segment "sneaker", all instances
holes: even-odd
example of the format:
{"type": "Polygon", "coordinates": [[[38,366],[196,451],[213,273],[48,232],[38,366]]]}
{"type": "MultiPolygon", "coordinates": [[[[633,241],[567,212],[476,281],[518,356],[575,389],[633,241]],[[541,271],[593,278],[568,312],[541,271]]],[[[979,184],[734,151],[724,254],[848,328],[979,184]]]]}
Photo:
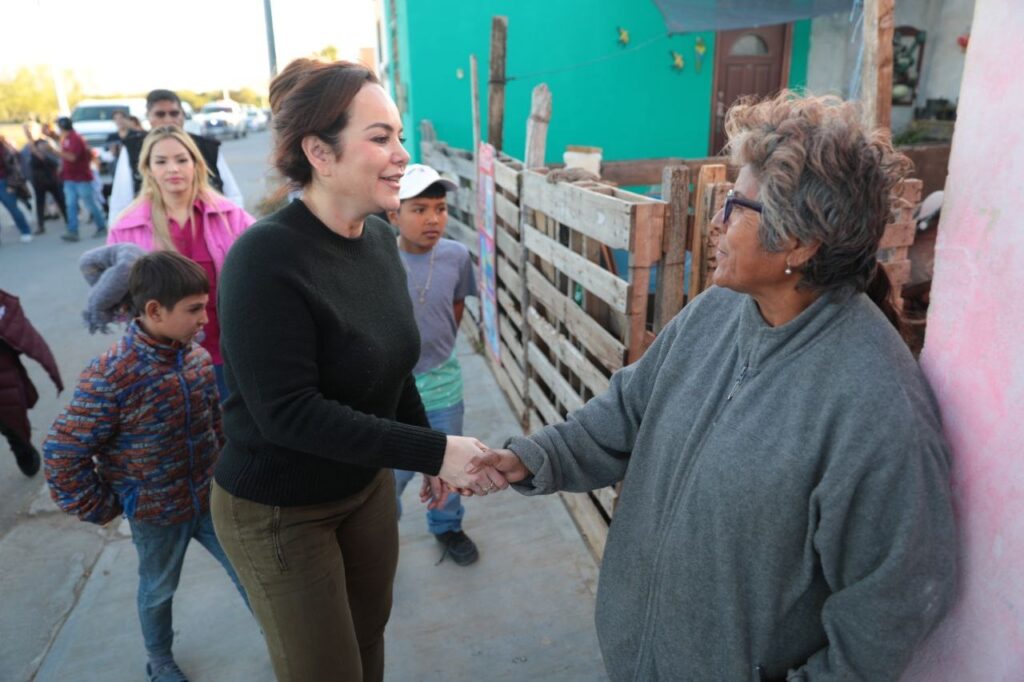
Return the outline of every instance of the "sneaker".
{"type": "Polygon", "coordinates": [[[70,232],[66,232],[61,235],[61,239],[68,242],[78,242],[80,239],[78,234],[70,232]]]}
{"type": "Polygon", "coordinates": [[[478,550],[475,544],[464,532],[460,531],[448,531],[434,536],[444,548],[441,559],[436,563],[440,564],[449,555],[455,563],[460,566],[470,565],[478,560],[479,556],[478,550]]]}
{"type": "Polygon", "coordinates": [[[107,230],[105,229],[99,229],[94,232],[92,236],[94,239],[99,238],[105,238],[107,234],[107,230]]]}
{"type": "Polygon", "coordinates": [[[24,234],[20,235],[20,241],[23,243],[28,243],[32,242],[33,238],[32,234],[28,233],[30,234],[24,234]]]}
{"type": "Polygon", "coordinates": [[[149,682],[188,682],[188,679],[183,672],[173,660],[160,664],[155,670],[150,662],[146,666],[146,671],[149,682]]]}
{"type": "Polygon", "coordinates": [[[29,443],[25,443],[18,446],[14,451],[17,464],[19,468],[25,476],[32,477],[37,474],[40,468],[41,460],[38,451],[29,443]]]}

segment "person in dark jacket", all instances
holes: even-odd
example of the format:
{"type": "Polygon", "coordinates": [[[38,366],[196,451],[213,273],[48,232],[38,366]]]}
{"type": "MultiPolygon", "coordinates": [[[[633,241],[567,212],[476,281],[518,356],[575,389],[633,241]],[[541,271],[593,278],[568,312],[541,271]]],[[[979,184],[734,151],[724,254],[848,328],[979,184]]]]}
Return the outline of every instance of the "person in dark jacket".
{"type": "Polygon", "coordinates": [[[28,177],[30,178],[34,194],[37,219],[35,234],[42,234],[45,230],[46,206],[46,194],[52,196],[63,218],[67,221],[67,214],[63,187],[60,177],[60,155],[58,151],[46,137],[33,138],[31,125],[26,123],[23,128],[27,141],[25,149],[28,150],[28,177]]]}
{"type": "Polygon", "coordinates": [[[40,455],[31,443],[31,428],[27,412],[37,403],[38,393],[20,360],[21,353],[36,360],[47,372],[59,392],[63,390],[63,385],[57,365],[49,346],[25,315],[18,298],[0,289],[0,431],[6,438],[16,459],[19,469],[28,477],[34,476],[40,468],[40,455]]]}

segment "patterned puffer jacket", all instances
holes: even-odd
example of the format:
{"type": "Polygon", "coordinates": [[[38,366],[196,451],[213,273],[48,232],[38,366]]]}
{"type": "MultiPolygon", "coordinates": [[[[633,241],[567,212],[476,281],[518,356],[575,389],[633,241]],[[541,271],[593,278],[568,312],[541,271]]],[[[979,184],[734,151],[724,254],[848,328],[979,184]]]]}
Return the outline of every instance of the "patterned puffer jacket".
{"type": "Polygon", "coordinates": [[[54,422],[44,446],[45,473],[54,501],[65,511],[87,521],[104,524],[122,512],[130,518],[158,525],[178,524],[208,511],[212,467],[223,444],[220,408],[213,367],[208,353],[195,342],[186,346],[161,343],[146,334],[134,321],[121,341],[91,363],[82,374],[70,404],[54,422]]]}

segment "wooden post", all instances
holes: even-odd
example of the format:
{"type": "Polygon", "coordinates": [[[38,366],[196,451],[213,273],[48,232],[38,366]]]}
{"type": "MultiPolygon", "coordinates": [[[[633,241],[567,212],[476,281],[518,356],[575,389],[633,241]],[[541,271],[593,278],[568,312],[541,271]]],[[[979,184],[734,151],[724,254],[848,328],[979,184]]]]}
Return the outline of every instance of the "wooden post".
{"type": "MultiPolygon", "coordinates": [[[[521,337],[524,351],[523,382],[522,391],[523,400],[526,406],[524,428],[529,428],[532,400],[530,396],[530,372],[529,349],[532,338],[529,312],[531,303],[528,282],[529,275],[528,270],[529,252],[525,242],[526,236],[526,226],[529,222],[527,205],[524,200],[523,177],[525,173],[519,173],[519,191],[520,211],[519,230],[520,246],[519,269],[521,287],[520,296],[522,315],[521,337]]],[[[531,111],[527,121],[526,141],[526,154],[524,160],[524,169],[544,167],[547,128],[551,117],[552,99],[546,84],[540,84],[534,88],[531,99],[531,111]]]]}
{"type": "Polygon", "coordinates": [[[691,301],[706,288],[705,273],[706,248],[708,235],[708,224],[713,216],[708,213],[708,203],[706,195],[710,190],[710,185],[726,181],[726,166],[717,164],[710,164],[701,166],[696,186],[695,213],[692,233],[690,283],[688,300],[691,301]]]}
{"type": "Polygon", "coordinates": [[[894,0],[865,0],[863,32],[864,38],[864,57],[862,65],[862,78],[861,99],[865,124],[872,127],[891,127],[891,114],[893,62],[894,0]]]}
{"type": "Polygon", "coordinates": [[[524,168],[529,169],[541,168],[545,165],[546,147],[546,137],[552,110],[552,97],[547,84],[541,83],[533,89],[531,99],[531,110],[527,125],[526,142],[524,161],[524,168]]]}
{"type": "Polygon", "coordinates": [[[478,63],[476,55],[470,55],[471,100],[472,127],[473,141],[472,152],[475,166],[478,162],[478,156],[481,139],[481,124],[479,94],[478,63]]]}
{"type": "Polygon", "coordinates": [[[488,142],[494,146],[496,151],[503,151],[503,124],[505,104],[506,58],[508,19],[503,16],[493,16],[492,21],[491,49],[490,56],[490,74],[488,92],[488,142]]]}
{"type": "Polygon", "coordinates": [[[662,177],[662,198],[667,204],[663,236],[662,255],[657,277],[654,318],[654,333],[658,334],[683,307],[685,293],[683,287],[685,264],[689,195],[689,170],[686,166],[664,167],[662,177]]]}

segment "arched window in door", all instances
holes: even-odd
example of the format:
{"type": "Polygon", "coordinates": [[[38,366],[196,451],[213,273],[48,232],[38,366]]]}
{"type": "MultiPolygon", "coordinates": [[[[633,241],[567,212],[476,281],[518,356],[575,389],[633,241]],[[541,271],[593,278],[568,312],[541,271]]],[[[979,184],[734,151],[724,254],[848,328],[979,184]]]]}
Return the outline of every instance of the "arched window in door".
{"type": "Polygon", "coordinates": [[[765,56],[769,55],[770,51],[766,42],[761,36],[752,33],[748,33],[734,42],[729,52],[731,56],[765,56]]]}

